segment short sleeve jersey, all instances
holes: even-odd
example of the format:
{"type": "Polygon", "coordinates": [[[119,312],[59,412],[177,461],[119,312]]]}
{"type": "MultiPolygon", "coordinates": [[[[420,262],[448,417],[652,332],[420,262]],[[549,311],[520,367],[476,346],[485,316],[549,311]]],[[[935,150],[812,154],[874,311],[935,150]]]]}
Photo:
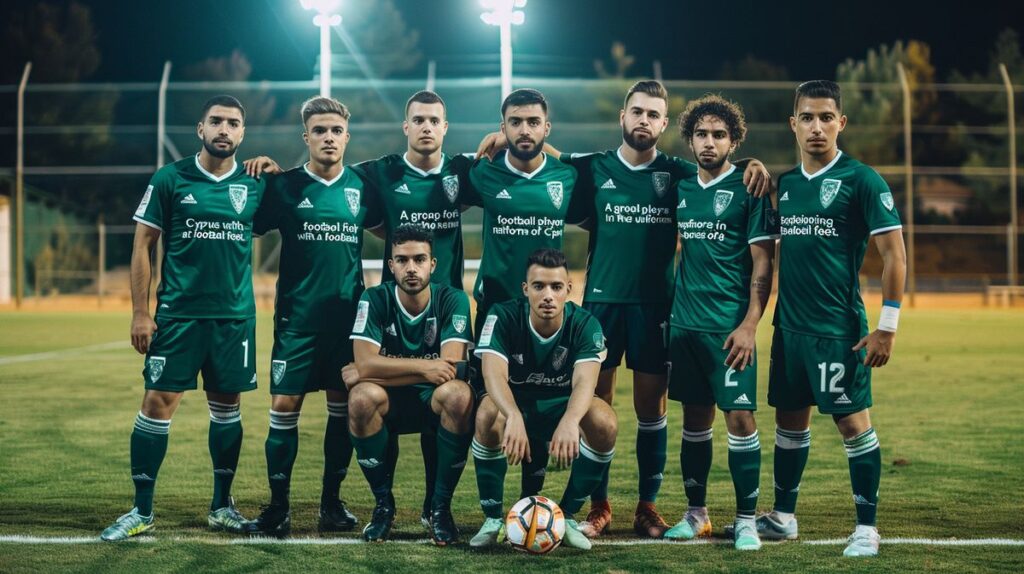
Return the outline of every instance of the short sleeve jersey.
{"type": "Polygon", "coordinates": [[[521,285],[526,273],[528,256],[539,248],[562,248],[565,222],[576,223],[582,219],[572,201],[578,173],[574,168],[545,155],[544,163],[534,172],[529,174],[519,171],[509,163],[507,153],[502,152],[491,161],[479,160],[470,171],[471,188],[467,203],[483,207],[483,250],[480,268],[474,290],[476,300],[487,306],[521,296],[521,285]]]}
{"type": "Polygon", "coordinates": [[[350,338],[354,340],[364,340],[379,346],[381,355],[398,358],[439,358],[442,346],[450,341],[472,344],[472,336],[469,318],[470,309],[468,297],[464,291],[436,283],[430,283],[431,298],[425,310],[415,316],[410,315],[399,301],[398,286],[392,281],[388,281],[365,291],[360,299],[350,338]]]}
{"type": "Polygon", "coordinates": [[[530,322],[530,308],[528,299],[522,298],[496,305],[489,311],[482,328],[475,353],[478,357],[489,353],[499,356],[508,363],[510,388],[515,392],[536,392],[553,396],[568,396],[572,390],[572,378],[575,365],[588,361],[602,362],[606,354],[605,340],[599,322],[588,312],[570,301],[565,304],[562,328],[548,338],[540,337],[530,322]]]}
{"type": "Polygon", "coordinates": [[[562,154],[561,158],[579,171],[576,194],[587,209],[586,218],[590,220],[589,256],[584,301],[588,303],[631,303],[668,305],[671,295],[673,261],[675,253],[675,187],[678,181],[696,175],[697,169],[694,164],[658,152],[653,161],[636,166],[629,165],[617,149],[594,154],[562,154]]]}
{"type": "Polygon", "coordinates": [[[202,318],[247,319],[255,316],[252,280],[252,244],[253,218],[264,195],[265,183],[248,176],[240,164],[224,175],[215,176],[201,166],[197,154],[164,166],[154,174],[134,215],[135,221],[162,231],[163,256],[161,281],[157,294],[157,317],[196,319],[202,318]]]}
{"type": "MultiPolygon", "coordinates": [[[[372,192],[371,196],[381,210],[386,233],[384,259],[385,263],[391,255],[391,233],[400,225],[413,223],[433,233],[433,251],[438,266],[432,276],[436,282],[463,289],[464,256],[461,223],[461,205],[465,203],[463,195],[468,184],[468,171],[474,159],[466,155],[442,156],[442,163],[434,170],[424,171],[410,164],[403,155],[394,154],[356,165],[355,169],[364,174],[372,192]]],[[[395,279],[386,263],[383,268],[382,281],[395,279]]]]}
{"type": "Polygon", "coordinates": [[[256,215],[255,232],[261,234],[273,229],[280,229],[282,242],[275,314],[275,329],[308,332],[347,332],[350,325],[342,324],[346,311],[357,301],[363,290],[363,278],[361,257],[364,228],[371,228],[379,224],[380,216],[376,209],[367,205],[365,187],[362,178],[350,168],[345,168],[330,182],[309,171],[308,164],[269,179],[267,196],[256,215]]]}
{"type": "Polygon", "coordinates": [[[780,250],[778,300],[774,323],[783,330],[825,338],[857,339],[867,334],[867,321],[858,278],[869,236],[902,228],[891,191],[880,175],[868,166],[840,152],[830,164],[813,175],[809,174],[801,166],[780,175],[778,207],[782,238],[780,250]]]}
{"type": "Polygon", "coordinates": [[[743,320],[750,304],[750,283],[753,264],[749,244],[779,238],[777,217],[771,207],[769,198],[755,198],[746,192],[742,172],[734,165],[725,173],[705,184],[696,175],[679,183],[677,189],[677,224],[682,243],[682,253],[676,278],[671,325],[691,330],[718,333],[732,332],[743,320]]]}

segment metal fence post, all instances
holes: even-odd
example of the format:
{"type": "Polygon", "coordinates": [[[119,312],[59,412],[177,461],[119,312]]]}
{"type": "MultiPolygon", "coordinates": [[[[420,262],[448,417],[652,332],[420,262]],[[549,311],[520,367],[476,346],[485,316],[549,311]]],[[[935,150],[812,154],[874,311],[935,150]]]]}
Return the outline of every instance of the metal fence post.
{"type": "Polygon", "coordinates": [[[1014,90],[1005,64],[1000,63],[999,68],[1006,90],[1008,111],[1009,147],[1010,208],[1011,219],[1010,224],[1011,231],[1008,237],[1008,257],[1009,261],[1008,272],[1009,286],[1017,286],[1018,221],[1017,178],[1016,142],[1014,90]]]}
{"type": "Polygon", "coordinates": [[[166,113],[166,95],[171,67],[171,61],[165,61],[158,94],[157,145],[157,155],[156,168],[158,169],[164,165],[164,152],[166,133],[166,123],[165,119],[166,113]]]}
{"type": "Polygon", "coordinates": [[[97,227],[98,235],[98,271],[97,288],[98,306],[102,307],[105,294],[105,278],[106,256],[106,226],[102,212],[98,217],[97,227]]]}
{"type": "Polygon", "coordinates": [[[25,277],[24,260],[24,204],[25,200],[24,187],[24,96],[32,64],[31,62],[26,62],[17,92],[17,132],[15,210],[15,256],[14,260],[15,282],[15,294],[16,308],[21,308],[23,302],[25,277]]]}
{"type": "Polygon", "coordinates": [[[907,254],[908,298],[909,306],[913,307],[916,291],[915,248],[914,207],[913,165],[912,146],[912,95],[904,66],[901,62],[896,64],[903,95],[903,123],[905,184],[906,192],[905,216],[907,235],[907,254]]]}

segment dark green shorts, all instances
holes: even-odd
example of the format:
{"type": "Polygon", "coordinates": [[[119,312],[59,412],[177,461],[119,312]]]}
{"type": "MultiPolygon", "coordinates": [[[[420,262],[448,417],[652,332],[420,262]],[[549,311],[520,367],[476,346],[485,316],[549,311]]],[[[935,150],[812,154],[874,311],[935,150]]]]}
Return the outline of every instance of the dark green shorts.
{"type": "Polygon", "coordinates": [[[385,423],[390,431],[396,434],[406,434],[417,433],[436,428],[440,420],[439,415],[435,414],[431,408],[432,396],[437,387],[429,382],[399,387],[386,388],[389,402],[389,408],[385,418],[385,423]]]}
{"type": "Polygon", "coordinates": [[[353,361],[352,343],[347,333],[336,332],[330,333],[314,333],[283,331],[274,332],[274,344],[272,353],[270,394],[275,395],[300,395],[321,390],[345,390],[341,375],[341,368],[353,361]]]}
{"type": "Polygon", "coordinates": [[[171,392],[180,392],[197,389],[197,374],[202,373],[204,391],[230,394],[254,390],[257,386],[255,358],[255,318],[238,320],[226,319],[181,319],[160,317],[156,319],[157,328],[147,353],[143,373],[146,389],[171,392]]]}
{"type": "Polygon", "coordinates": [[[782,410],[799,410],[816,404],[820,412],[826,414],[844,414],[858,412],[871,406],[871,369],[862,364],[867,350],[851,351],[859,340],[823,338],[789,332],[776,328],[772,342],[768,400],[770,405],[782,410]]]}
{"type": "Polygon", "coordinates": [[[741,410],[756,411],[757,360],[741,372],[724,365],[729,352],[722,349],[728,333],[710,333],[690,330],[679,327],[672,327],[670,341],[670,375],[668,397],[688,405],[717,405],[722,411],[741,410]]]}
{"type": "Polygon", "coordinates": [[[670,313],[666,305],[643,304],[591,303],[584,302],[583,307],[597,318],[605,335],[608,354],[601,367],[602,370],[617,368],[625,354],[627,368],[638,372],[652,374],[665,374],[667,370],[666,330],[670,313]]]}
{"type": "Polygon", "coordinates": [[[513,396],[522,415],[528,436],[533,440],[549,442],[566,411],[570,395],[552,395],[548,393],[513,392],[513,396]]]}

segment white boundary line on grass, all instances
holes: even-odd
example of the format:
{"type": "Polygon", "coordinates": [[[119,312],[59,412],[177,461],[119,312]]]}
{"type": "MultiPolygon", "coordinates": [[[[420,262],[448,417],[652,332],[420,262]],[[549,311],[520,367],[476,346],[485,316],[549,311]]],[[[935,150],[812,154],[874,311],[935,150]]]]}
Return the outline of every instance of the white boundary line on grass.
{"type": "MultiPolygon", "coordinates": [[[[136,543],[174,542],[196,543],[215,545],[350,545],[366,544],[361,540],[356,538],[294,538],[282,539],[258,537],[252,538],[228,538],[143,536],[127,540],[136,543]]],[[[967,539],[895,538],[882,538],[882,545],[962,546],[1024,546],[1024,539],[991,538],[967,539]]],[[[98,537],[48,537],[21,535],[0,535],[0,544],[49,544],[68,545],[102,543],[98,537]]],[[[626,540],[594,541],[595,546],[684,545],[731,544],[731,541],[723,539],[705,539],[682,542],[663,540],[626,540]]],[[[821,539],[789,542],[799,544],[836,546],[847,544],[847,539],[821,539]]],[[[430,539],[417,539],[415,540],[392,540],[385,544],[416,545],[430,545],[430,539]]],[[[783,544],[782,541],[768,544],[783,544]]]]}
{"type": "Polygon", "coordinates": [[[60,359],[75,355],[93,351],[99,351],[112,350],[120,348],[130,348],[130,344],[126,341],[121,340],[81,347],[64,349],[56,351],[0,357],[0,366],[19,363],[45,360],[50,359],[60,359]]]}

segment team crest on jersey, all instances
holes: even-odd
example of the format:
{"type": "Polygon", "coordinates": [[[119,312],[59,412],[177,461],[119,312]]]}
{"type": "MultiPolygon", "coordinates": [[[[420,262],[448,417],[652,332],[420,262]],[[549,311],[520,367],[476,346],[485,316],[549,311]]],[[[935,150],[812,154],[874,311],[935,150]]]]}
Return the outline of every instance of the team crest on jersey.
{"type": "Polygon", "coordinates": [[[161,377],[164,370],[166,359],[163,357],[150,356],[146,362],[151,383],[156,383],[161,377]]]}
{"type": "Polygon", "coordinates": [[[463,333],[466,327],[468,322],[468,318],[464,315],[459,315],[457,314],[452,316],[452,325],[459,334],[463,333]]]}
{"type": "Polygon", "coordinates": [[[556,370],[560,370],[564,366],[568,353],[568,349],[563,346],[557,346],[552,353],[552,367],[556,370]]]}
{"type": "Polygon", "coordinates": [[[459,184],[457,176],[452,175],[450,176],[446,176],[442,178],[442,185],[445,196],[449,202],[454,204],[457,199],[459,191],[459,184]]]}
{"type": "Polygon", "coordinates": [[[716,190],[714,201],[714,211],[716,216],[721,216],[722,214],[730,204],[734,194],[732,191],[722,190],[716,190]]]}
{"type": "Polygon", "coordinates": [[[271,374],[272,384],[276,385],[280,384],[284,377],[287,366],[287,361],[283,360],[272,360],[271,374]]]}
{"type": "Polygon", "coordinates": [[[236,213],[241,214],[244,209],[247,202],[248,189],[246,185],[238,184],[231,184],[229,187],[229,196],[232,206],[236,212],[236,213]]]}
{"type": "Polygon", "coordinates": [[[654,190],[659,197],[663,197],[669,186],[670,180],[670,174],[667,172],[652,172],[652,183],[654,190]]]}
{"type": "Polygon", "coordinates": [[[882,204],[886,209],[891,211],[894,207],[894,200],[893,196],[891,192],[886,192],[879,195],[882,204]]]}
{"type": "Polygon", "coordinates": [[[554,182],[548,182],[546,185],[549,196],[555,208],[560,210],[563,200],[563,185],[561,181],[556,181],[554,182]]]}
{"type": "Polygon", "coordinates": [[[353,217],[358,215],[360,208],[360,203],[361,191],[356,188],[345,188],[344,191],[346,200],[350,211],[353,217]]]}
{"type": "Polygon", "coordinates": [[[434,345],[437,340],[438,331],[436,318],[430,317],[426,319],[425,329],[423,339],[424,344],[429,347],[434,345]]]}
{"type": "Polygon", "coordinates": [[[831,179],[824,179],[820,187],[820,201],[823,208],[827,208],[834,200],[837,196],[841,187],[841,180],[831,179]]]}

